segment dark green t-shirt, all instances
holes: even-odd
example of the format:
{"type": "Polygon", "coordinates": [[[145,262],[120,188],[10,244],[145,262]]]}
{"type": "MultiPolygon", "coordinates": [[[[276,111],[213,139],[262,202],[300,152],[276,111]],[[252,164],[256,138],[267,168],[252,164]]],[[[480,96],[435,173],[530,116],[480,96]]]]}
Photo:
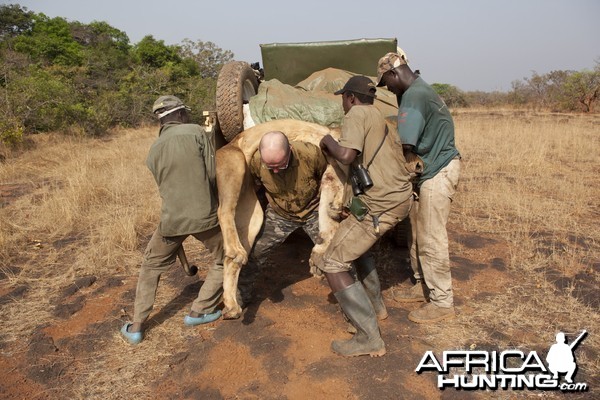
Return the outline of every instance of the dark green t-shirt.
{"type": "Polygon", "coordinates": [[[158,186],[162,202],[159,231],[164,236],[176,236],[201,232],[208,230],[218,225],[217,211],[218,203],[216,185],[216,179],[214,149],[211,139],[199,125],[170,122],[161,127],[159,137],[152,146],[147,157],[146,163],[153,175],[158,186]]]}
{"type": "Polygon", "coordinates": [[[424,169],[419,181],[419,185],[424,181],[433,177],[455,157],[459,154],[454,142],[454,126],[452,117],[446,105],[440,97],[422,78],[418,77],[402,96],[398,116],[398,130],[402,143],[414,145],[416,153],[420,156],[424,163],[424,169]]]}

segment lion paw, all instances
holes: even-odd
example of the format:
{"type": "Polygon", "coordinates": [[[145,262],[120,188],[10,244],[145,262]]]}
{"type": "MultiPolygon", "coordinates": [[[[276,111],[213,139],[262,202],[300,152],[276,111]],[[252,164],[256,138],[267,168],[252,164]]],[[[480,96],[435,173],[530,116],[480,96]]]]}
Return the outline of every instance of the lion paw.
{"type": "Polygon", "coordinates": [[[237,304],[236,306],[231,308],[232,309],[225,308],[227,309],[223,309],[222,314],[223,319],[228,320],[235,319],[239,319],[241,315],[242,311],[241,306],[240,308],[237,304]]]}
{"type": "Polygon", "coordinates": [[[315,251],[314,248],[309,259],[310,272],[313,276],[318,277],[323,275],[323,273],[322,269],[324,261],[323,260],[324,252],[322,251],[315,251]]]}

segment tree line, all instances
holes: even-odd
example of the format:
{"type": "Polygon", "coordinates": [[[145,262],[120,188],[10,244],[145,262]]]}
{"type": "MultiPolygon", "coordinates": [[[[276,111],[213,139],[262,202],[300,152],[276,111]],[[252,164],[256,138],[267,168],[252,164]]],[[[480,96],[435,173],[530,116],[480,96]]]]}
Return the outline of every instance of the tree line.
{"type": "Polygon", "coordinates": [[[449,107],[468,107],[473,106],[496,107],[509,106],[517,108],[527,108],[537,110],[548,110],[554,112],[581,112],[588,113],[597,111],[597,104],[600,99],[600,59],[592,70],[574,71],[554,71],[544,74],[533,72],[531,77],[513,81],[509,92],[484,92],[478,91],[464,92],[452,85],[433,83],[433,87],[440,96],[445,100],[449,107]]]}
{"type": "Polygon", "coordinates": [[[0,140],[6,143],[18,142],[24,134],[59,130],[75,134],[100,135],[115,127],[135,127],[154,120],[150,110],[153,102],[158,96],[167,93],[182,96],[195,113],[214,108],[216,79],[221,66],[233,58],[233,53],[220,48],[213,43],[186,39],[179,45],[168,45],[148,34],[138,44],[131,44],[126,34],[104,22],[81,23],[68,21],[61,17],[51,18],[41,13],[34,13],[18,5],[1,5],[0,10],[0,109],[4,118],[0,119],[0,140]]]}
{"type": "MultiPolygon", "coordinates": [[[[16,4],[0,6],[0,110],[4,118],[0,119],[0,143],[18,143],[25,133],[60,131],[74,134],[101,135],[115,127],[136,127],[154,120],[149,110],[156,96],[167,93],[183,97],[193,110],[195,120],[200,120],[200,111],[214,109],[216,80],[221,67],[234,58],[231,51],[222,49],[211,42],[184,40],[180,45],[169,45],[149,34],[136,44],[131,44],[126,34],[104,22],[81,23],[68,21],[62,17],[50,18],[42,13],[36,13],[16,4]]],[[[450,107],[489,106],[518,106],[563,111],[592,112],[600,94],[600,62],[591,71],[555,71],[541,75],[535,73],[529,78],[514,82],[510,92],[464,92],[452,85],[436,83],[432,85],[450,107]]]]}

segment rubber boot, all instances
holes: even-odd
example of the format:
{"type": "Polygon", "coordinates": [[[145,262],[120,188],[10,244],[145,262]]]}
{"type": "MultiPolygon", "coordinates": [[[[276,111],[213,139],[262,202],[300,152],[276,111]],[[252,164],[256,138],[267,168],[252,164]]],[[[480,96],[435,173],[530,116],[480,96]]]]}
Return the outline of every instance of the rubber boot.
{"type": "Polygon", "coordinates": [[[364,288],[360,282],[356,282],[342,290],[334,293],[343,311],[357,330],[356,334],[349,340],[343,341],[344,340],[333,341],[331,347],[333,352],[346,357],[365,355],[369,355],[373,357],[383,356],[386,352],[385,345],[380,335],[379,329],[375,312],[364,288]]]}
{"type": "Polygon", "coordinates": [[[355,261],[355,264],[358,278],[362,283],[372,304],[378,319],[379,320],[384,320],[389,316],[381,293],[381,287],[373,256],[369,254],[365,254],[355,261]]]}

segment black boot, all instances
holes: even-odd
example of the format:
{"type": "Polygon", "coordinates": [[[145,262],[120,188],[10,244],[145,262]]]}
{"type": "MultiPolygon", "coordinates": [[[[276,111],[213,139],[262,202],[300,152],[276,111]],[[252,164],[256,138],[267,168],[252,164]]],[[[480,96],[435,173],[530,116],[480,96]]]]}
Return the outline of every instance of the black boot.
{"type": "Polygon", "coordinates": [[[364,288],[360,282],[356,282],[342,290],[334,293],[343,311],[357,330],[356,334],[349,340],[345,341],[333,341],[331,346],[333,351],[340,355],[348,357],[352,356],[369,355],[373,357],[383,356],[386,352],[385,345],[380,335],[379,329],[375,312],[364,288]]]}

